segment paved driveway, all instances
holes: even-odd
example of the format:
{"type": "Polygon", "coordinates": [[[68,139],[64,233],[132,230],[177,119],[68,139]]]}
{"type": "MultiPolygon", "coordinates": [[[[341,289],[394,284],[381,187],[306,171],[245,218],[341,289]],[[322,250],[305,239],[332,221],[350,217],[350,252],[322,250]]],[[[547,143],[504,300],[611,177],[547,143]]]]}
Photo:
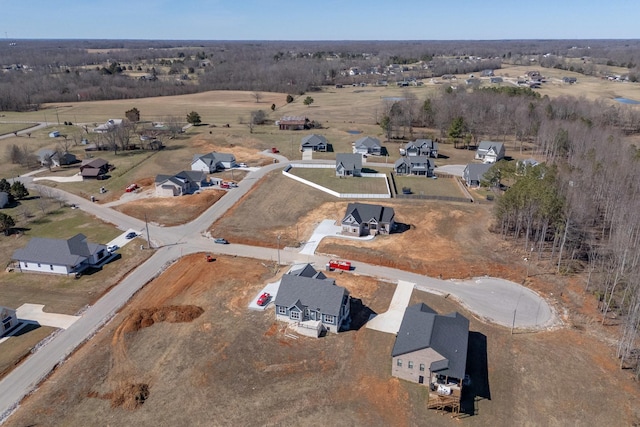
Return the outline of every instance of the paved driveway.
{"type": "Polygon", "coordinates": [[[385,312],[377,315],[367,322],[367,328],[387,333],[396,334],[399,330],[404,314],[405,310],[409,303],[415,284],[407,281],[399,280],[388,310],[385,312]]]}
{"type": "Polygon", "coordinates": [[[340,230],[342,230],[340,225],[336,225],[334,220],[327,219],[322,221],[316,228],[310,238],[299,253],[309,255],[313,255],[321,241],[325,237],[334,237],[358,240],[371,240],[375,237],[372,235],[360,237],[342,235],[340,230]]]}

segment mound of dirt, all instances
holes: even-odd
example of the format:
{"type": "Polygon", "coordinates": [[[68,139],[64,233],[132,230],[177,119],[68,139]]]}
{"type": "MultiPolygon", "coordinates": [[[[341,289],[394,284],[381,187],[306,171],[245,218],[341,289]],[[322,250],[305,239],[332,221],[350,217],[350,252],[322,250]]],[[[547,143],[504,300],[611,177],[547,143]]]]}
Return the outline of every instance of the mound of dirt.
{"type": "Polygon", "coordinates": [[[144,328],[149,327],[158,322],[181,323],[190,322],[199,317],[204,311],[201,307],[192,305],[185,305],[183,306],[170,306],[151,308],[139,309],[130,314],[123,322],[122,333],[134,332],[144,328]]]}
{"type": "Polygon", "coordinates": [[[110,394],[111,407],[113,408],[122,407],[128,410],[134,410],[140,407],[148,398],[150,393],[148,384],[140,383],[135,384],[125,384],[118,389],[110,394]]]}

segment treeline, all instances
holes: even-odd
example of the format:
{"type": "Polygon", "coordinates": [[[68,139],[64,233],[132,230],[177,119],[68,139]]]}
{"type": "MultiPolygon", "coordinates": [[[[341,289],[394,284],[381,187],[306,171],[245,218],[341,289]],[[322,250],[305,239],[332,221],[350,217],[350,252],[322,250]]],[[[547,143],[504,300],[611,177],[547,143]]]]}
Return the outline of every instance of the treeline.
{"type": "Polygon", "coordinates": [[[621,330],[616,332],[621,367],[632,368],[640,378],[638,331],[640,324],[640,147],[630,144],[625,136],[629,131],[640,132],[640,111],[630,106],[615,106],[573,98],[552,99],[479,90],[474,92],[447,93],[418,105],[427,106],[433,125],[448,137],[454,123],[464,123],[463,138],[473,135],[473,141],[506,137],[526,140],[533,145],[535,157],[544,162],[536,166],[513,162],[498,162],[486,176],[487,184],[506,189],[496,200],[494,231],[517,241],[527,255],[547,263],[554,272],[561,274],[582,274],[585,278],[584,289],[598,299],[603,324],[620,324],[621,330]]]}
{"type": "Polygon", "coordinates": [[[639,41],[594,40],[590,41],[414,41],[279,42],[145,41],[18,40],[15,46],[0,44],[0,111],[37,109],[41,103],[134,98],[183,94],[220,89],[281,92],[299,94],[318,89],[320,85],[385,81],[391,83],[413,77],[426,78],[448,74],[467,74],[490,68],[499,68],[502,60],[529,63],[531,57],[546,58],[558,62],[555,58],[575,58],[590,52],[592,63],[638,64],[639,41]],[[357,76],[346,76],[341,73],[353,67],[367,72],[357,76]],[[385,73],[387,65],[400,64],[401,73],[385,73]],[[144,79],[126,76],[126,72],[147,73],[144,79]],[[411,61],[422,61],[421,66],[412,66],[411,61]]]}

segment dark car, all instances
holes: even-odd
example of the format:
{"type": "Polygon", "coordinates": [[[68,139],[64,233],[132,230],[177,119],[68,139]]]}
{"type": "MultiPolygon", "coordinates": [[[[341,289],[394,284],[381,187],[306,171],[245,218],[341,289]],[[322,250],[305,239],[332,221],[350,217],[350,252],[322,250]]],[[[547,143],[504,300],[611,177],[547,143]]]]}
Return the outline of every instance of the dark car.
{"type": "Polygon", "coordinates": [[[222,238],[216,238],[214,241],[214,243],[221,244],[228,244],[228,241],[226,239],[222,238]]]}
{"type": "Polygon", "coordinates": [[[136,237],[137,237],[137,233],[135,232],[130,232],[124,237],[127,239],[132,239],[136,237]]]}

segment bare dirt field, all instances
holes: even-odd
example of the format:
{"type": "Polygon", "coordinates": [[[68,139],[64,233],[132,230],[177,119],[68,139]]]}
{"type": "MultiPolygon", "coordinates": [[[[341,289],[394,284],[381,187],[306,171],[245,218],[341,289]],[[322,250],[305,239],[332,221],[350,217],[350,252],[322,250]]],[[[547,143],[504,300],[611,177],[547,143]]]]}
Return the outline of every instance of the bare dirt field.
{"type": "MultiPolygon", "coordinates": [[[[183,258],[141,291],[127,307],[94,338],[56,371],[5,424],[9,426],[38,425],[84,426],[88,423],[106,425],[315,425],[368,425],[377,426],[452,425],[508,426],[517,425],[629,425],[640,420],[636,401],[640,396],[636,386],[609,361],[610,350],[575,328],[530,334],[510,335],[508,330],[479,323],[471,317],[470,353],[468,367],[473,383],[466,388],[460,421],[425,408],[426,388],[390,377],[392,335],[361,328],[320,338],[290,338],[283,325],[274,321],[273,307],[263,312],[249,311],[246,305],[265,283],[273,280],[272,270],[254,260],[220,257],[215,263],[203,264],[201,254],[183,258]]],[[[362,313],[386,311],[394,286],[351,274],[336,275],[338,284],[346,287],[366,308],[362,313]]],[[[425,302],[442,313],[462,309],[448,299],[415,291],[411,302],[425,302]]]]}

